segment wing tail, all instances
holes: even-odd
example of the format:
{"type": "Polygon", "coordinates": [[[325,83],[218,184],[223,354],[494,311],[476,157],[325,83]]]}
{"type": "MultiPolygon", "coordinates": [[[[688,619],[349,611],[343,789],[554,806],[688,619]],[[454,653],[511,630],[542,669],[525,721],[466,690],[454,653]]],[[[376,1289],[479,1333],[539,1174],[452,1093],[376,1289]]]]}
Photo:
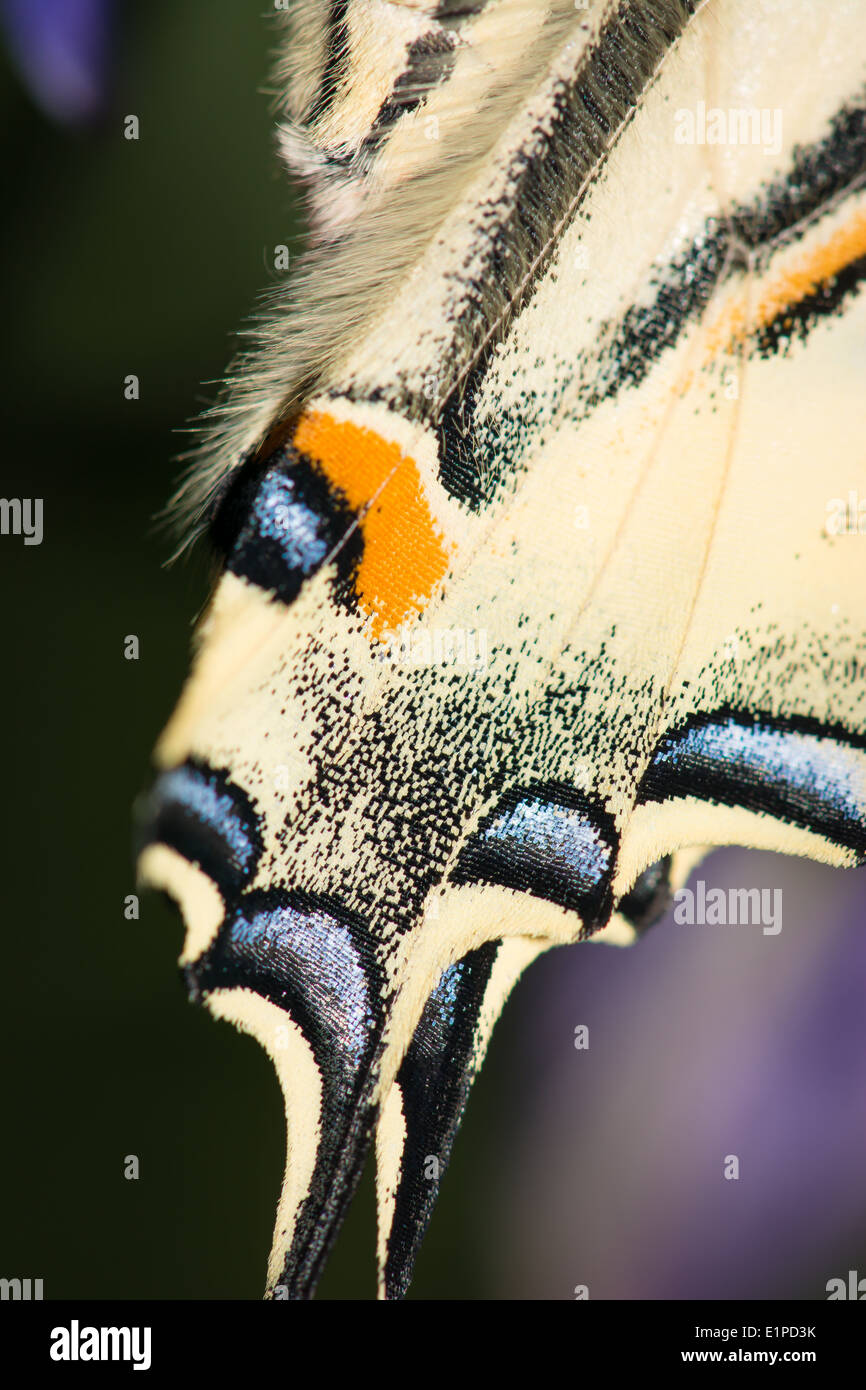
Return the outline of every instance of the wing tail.
{"type": "Polygon", "coordinates": [[[382,1109],[377,1132],[377,1180],[379,1219],[379,1294],[384,1299],[400,1299],[406,1293],[475,1076],[481,1067],[494,1023],[520,973],[548,943],[521,938],[487,942],[445,970],[427,1002],[382,1109]]]}

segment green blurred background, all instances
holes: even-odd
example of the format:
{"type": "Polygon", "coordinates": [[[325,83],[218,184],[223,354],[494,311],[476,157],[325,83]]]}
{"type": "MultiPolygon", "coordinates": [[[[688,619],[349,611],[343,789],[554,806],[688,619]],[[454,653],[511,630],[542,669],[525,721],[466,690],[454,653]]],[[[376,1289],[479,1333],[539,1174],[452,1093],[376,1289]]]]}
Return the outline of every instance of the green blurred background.
{"type": "MultiPolygon", "coordinates": [[[[5,600],[3,957],[4,1105],[0,1274],[44,1278],[46,1297],[260,1297],[283,1163],[284,1125],[278,1085],[263,1051],[187,1003],[176,966],[182,938],[181,922],[167,903],[144,896],[139,921],[124,920],[124,897],[134,890],[129,809],[147,779],[148,755],[185,675],[192,622],[208,590],[203,558],[165,569],[171,543],[153,522],[176,480],[184,426],[211,398],[232,351],[231,337],[270,280],[274,244],[300,245],[303,229],[296,199],[276,158],[266,82],[276,32],[255,5],[150,2],[126,5],[116,47],[113,110],[95,133],[66,130],[39,113],[6,57],[0,72],[0,111],[6,136],[6,207],[2,223],[7,407],[3,443],[3,496],[44,497],[46,538],[38,548],[6,536],[0,549],[5,600]],[[125,401],[122,381],[129,372],[141,377],[140,400],[125,401]],[[123,1179],[124,1155],[140,1156],[141,1180],[123,1179]],[[140,140],[124,140],[122,117],[140,117],[140,140]],[[140,661],[123,659],[123,638],[140,636],[140,661]]],[[[472,1296],[486,1285],[472,1230],[488,1110],[498,1083],[483,1082],[417,1273],[416,1296],[472,1296]]],[[[369,1171],[321,1288],[321,1297],[370,1296],[374,1289],[374,1209],[369,1171]]]]}

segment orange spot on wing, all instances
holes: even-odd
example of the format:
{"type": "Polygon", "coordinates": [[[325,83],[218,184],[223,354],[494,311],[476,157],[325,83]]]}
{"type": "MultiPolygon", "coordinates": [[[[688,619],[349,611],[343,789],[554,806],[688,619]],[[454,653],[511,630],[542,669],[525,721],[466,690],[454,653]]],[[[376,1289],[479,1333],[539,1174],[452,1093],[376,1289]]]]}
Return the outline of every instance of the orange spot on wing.
{"type": "Polygon", "coordinates": [[[297,449],[310,457],[359,515],[364,545],[355,584],[360,605],[372,616],[372,634],[378,637],[423,609],[447,570],[448,554],[425,497],[417,464],[396,445],[371,430],[346,421],[338,421],[323,411],[302,414],[293,441],[297,449]]]}
{"type": "Polygon", "coordinates": [[[758,324],[763,326],[785,310],[808,296],[852,262],[866,254],[866,209],[861,209],[827,240],[791,266],[787,271],[769,284],[762,295],[757,310],[758,324]]]}
{"type": "Polygon", "coordinates": [[[723,309],[707,336],[707,360],[711,360],[719,351],[733,352],[743,339],[768,324],[830,280],[848,265],[866,254],[866,209],[860,209],[841,227],[824,242],[789,262],[761,288],[760,296],[747,319],[744,294],[723,309]]]}

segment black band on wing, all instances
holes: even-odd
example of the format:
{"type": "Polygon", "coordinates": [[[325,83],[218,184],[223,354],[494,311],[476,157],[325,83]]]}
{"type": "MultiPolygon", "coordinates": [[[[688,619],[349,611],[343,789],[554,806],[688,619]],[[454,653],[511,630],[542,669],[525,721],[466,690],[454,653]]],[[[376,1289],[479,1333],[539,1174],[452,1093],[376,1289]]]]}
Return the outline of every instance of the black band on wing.
{"type": "Polygon", "coordinates": [[[226,902],[234,900],[254,875],[263,847],[258,817],[246,792],[231,780],[227,773],[191,760],[160,775],[137,809],[137,853],[152,844],[163,844],[175,850],[211,878],[226,902]]]}
{"type": "Polygon", "coordinates": [[[336,558],[343,578],[352,572],[360,552],[360,534],[354,526],[355,516],[341,495],[333,489],[309,458],[287,445],[261,461],[246,464],[238,470],[219,505],[211,525],[211,538],[218,551],[224,555],[227,569],[290,604],[306,579],[330,557],[336,558]]]}
{"type": "Polygon", "coordinates": [[[370,1061],[372,1039],[381,1020],[381,979],[362,924],[337,903],[305,894],[278,890],[256,890],[245,895],[226,920],[208,952],[186,970],[194,993],[223,988],[250,988],[289,1013],[308,1040],[322,1074],[342,1084],[370,1061]]]}
{"type": "Polygon", "coordinates": [[[382,1034],[384,983],[363,924],[354,915],[329,899],[280,890],[256,891],[247,894],[227,918],[209,951],[184,972],[194,998],[219,989],[250,989],[279,1007],[302,1032],[312,1051],[322,1083],[319,1148],[309,1191],[298,1211],[292,1241],[280,1282],[293,1300],[310,1297],[345,1210],[358,1183],[376,1116],[371,1100],[371,1066],[382,1034]]]}
{"type": "Polygon", "coordinates": [[[446,20],[451,23],[458,22],[468,18],[473,18],[480,14],[486,6],[489,0],[438,0],[434,12],[434,17],[439,20],[446,20]]]}
{"type": "Polygon", "coordinates": [[[477,1066],[476,1042],[481,1009],[500,943],[494,941],[479,948],[445,970],[427,1002],[397,1076],[406,1131],[385,1269],[385,1295],[387,1299],[403,1298],[411,1279],[415,1261],[438,1195],[439,1181],[449,1159],[477,1066]]]}
{"type": "MultiPolygon", "coordinates": [[[[827,134],[811,146],[795,148],[788,172],[748,202],[732,207],[722,222],[713,214],[695,239],[658,272],[654,293],[646,301],[629,306],[620,318],[600,327],[597,345],[582,379],[578,363],[547,385],[545,411],[559,413],[567,390],[575,400],[569,412],[576,421],[587,417],[600,403],[641,384],[659,358],[703,312],[723,278],[741,273],[741,263],[730,254],[733,246],[742,242],[761,262],[806,220],[818,216],[858,183],[866,160],[866,93],[860,92],[853,103],[843,105],[830,122],[827,134]]],[[[526,393],[484,427],[478,420],[477,409],[485,397],[486,375],[496,365],[499,340],[493,336],[446,407],[440,422],[440,480],[451,495],[476,511],[489,501],[500,481],[517,467],[528,441],[535,440],[550,417],[543,415],[534,393],[526,393]]],[[[756,333],[756,349],[763,357],[785,350],[792,338],[805,339],[812,328],[862,286],[866,269],[859,258],[799,300],[787,305],[756,333]]],[[[554,167],[542,141],[526,174],[545,187],[554,167]]],[[[569,201],[580,184],[564,179],[554,188],[555,195],[569,201]]],[[[509,211],[501,233],[525,213],[519,199],[509,211]]],[[[579,142],[572,145],[572,160],[585,157],[587,148],[579,142]]],[[[527,300],[542,277],[535,274],[523,293],[527,300]]],[[[554,121],[553,132],[565,116],[573,120],[568,108],[554,121]]],[[[598,57],[591,51],[587,58],[590,74],[598,57]]],[[[519,266],[526,262],[515,255],[509,259],[519,266]]]]}
{"type": "Polygon", "coordinates": [[[808,718],[782,718],[729,710],[695,718],[661,742],[646,773],[637,798],[639,803],[666,801],[674,797],[689,797],[766,814],[816,833],[856,853],[861,859],[866,857],[866,739],[840,727],[828,727],[808,718]]]}
{"type": "Polygon", "coordinates": [[[526,892],[579,912],[586,931],[607,915],[611,904],[611,882],[619,843],[612,818],[604,808],[574,789],[557,782],[509,790],[464,847],[451,879],[457,884],[483,881],[526,892]]]}
{"type": "Polygon", "coordinates": [[[455,34],[438,29],[433,29],[416,38],[408,47],[405,68],[385,98],[362,144],[360,154],[375,153],[397,120],[419,108],[433,88],[449,79],[453,68],[457,43],[455,34]]]}

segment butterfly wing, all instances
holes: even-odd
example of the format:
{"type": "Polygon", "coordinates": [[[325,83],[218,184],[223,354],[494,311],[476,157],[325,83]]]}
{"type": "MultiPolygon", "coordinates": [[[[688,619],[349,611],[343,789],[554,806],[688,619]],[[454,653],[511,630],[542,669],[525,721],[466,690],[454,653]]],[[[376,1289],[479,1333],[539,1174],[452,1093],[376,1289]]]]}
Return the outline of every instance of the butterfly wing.
{"type": "Polygon", "coordinates": [[[317,242],[290,309],[274,310],[190,494],[209,503],[225,570],[201,630],[193,674],[157,753],[163,770],[144,811],[142,874],[179,898],[188,926],[183,960],[192,993],[263,1042],[285,1091],[289,1152],[267,1284],[275,1296],[309,1297],[376,1132],[381,1293],[402,1296],[495,1017],[519,973],[544,948],[588,938],[626,943],[660,912],[701,846],[739,842],[853,866],[866,852],[866,637],[859,598],[866,572],[858,499],[866,494],[863,423],[866,111],[857,4],[842,7],[829,34],[813,6],[670,3],[545,7],[504,2],[428,12],[396,5],[387,39],[375,41],[352,5],[317,32],[318,76],[299,96],[286,147],[318,189],[317,242]]]}

